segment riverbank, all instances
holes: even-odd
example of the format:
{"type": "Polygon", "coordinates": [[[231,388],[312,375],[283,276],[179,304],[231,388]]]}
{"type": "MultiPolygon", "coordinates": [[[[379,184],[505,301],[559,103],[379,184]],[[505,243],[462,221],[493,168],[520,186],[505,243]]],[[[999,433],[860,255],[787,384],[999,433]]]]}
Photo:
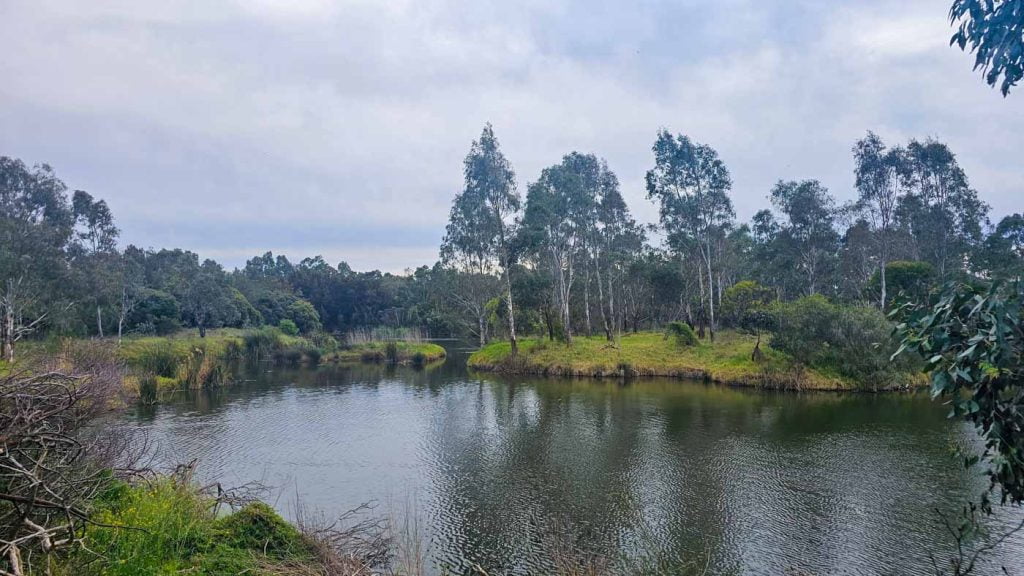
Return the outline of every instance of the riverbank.
{"type": "Polygon", "coordinates": [[[380,524],[372,524],[346,532],[341,528],[300,521],[294,524],[287,522],[268,505],[257,500],[240,502],[240,507],[231,510],[229,501],[240,496],[236,493],[211,493],[175,476],[165,476],[132,485],[113,480],[91,504],[93,523],[85,528],[83,538],[89,549],[76,549],[66,557],[55,562],[61,574],[132,576],[140,574],[254,574],[277,575],[350,574],[366,573],[386,560],[388,542],[380,524]]]}
{"type": "Polygon", "coordinates": [[[331,336],[322,334],[309,337],[287,335],[272,327],[248,330],[229,329],[209,331],[204,339],[193,333],[185,332],[167,336],[130,338],[117,347],[117,355],[128,370],[125,380],[127,390],[144,399],[155,399],[164,393],[181,389],[198,389],[222,386],[230,383],[242,362],[265,362],[281,366],[298,366],[341,365],[359,363],[386,363],[422,366],[443,360],[446,354],[443,347],[430,342],[368,342],[351,345],[340,344],[331,336]]]}
{"type": "MultiPolygon", "coordinates": [[[[800,366],[785,354],[771,348],[763,337],[760,347],[763,357],[761,361],[753,361],[752,356],[757,340],[754,336],[728,331],[717,333],[715,343],[703,340],[692,346],[683,346],[661,333],[645,332],[623,335],[615,345],[602,337],[576,337],[571,345],[538,339],[520,340],[518,359],[510,361],[511,348],[509,342],[497,342],[487,345],[470,356],[468,366],[475,370],[509,374],[532,374],[550,376],[593,377],[621,377],[652,376],[694,379],[734,386],[751,387],[765,389],[842,391],[866,389],[858,383],[824,368],[800,366]]],[[[875,390],[905,389],[927,384],[919,374],[906,374],[904,378],[870,389],[875,390]]]]}

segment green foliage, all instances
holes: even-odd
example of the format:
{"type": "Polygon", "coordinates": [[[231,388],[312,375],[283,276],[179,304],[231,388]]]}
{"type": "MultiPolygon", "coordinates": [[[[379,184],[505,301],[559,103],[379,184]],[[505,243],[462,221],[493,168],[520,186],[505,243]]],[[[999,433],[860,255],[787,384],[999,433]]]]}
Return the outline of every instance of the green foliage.
{"type": "Polygon", "coordinates": [[[949,15],[951,23],[958,26],[950,41],[962,50],[968,50],[976,55],[974,69],[983,71],[986,83],[994,87],[998,81],[1004,98],[1024,76],[1024,11],[1017,0],[954,0],[949,15]]]}
{"type": "MultiPolygon", "coordinates": [[[[768,346],[762,345],[763,361],[755,362],[752,358],[756,337],[723,329],[713,343],[705,339],[694,346],[678,346],[666,339],[664,333],[646,332],[622,335],[615,347],[609,346],[605,337],[577,337],[571,346],[551,345],[536,339],[524,340],[518,360],[510,362],[510,345],[506,342],[495,342],[472,354],[467,362],[472,369],[570,376],[618,376],[623,368],[628,368],[627,374],[692,378],[745,386],[776,388],[845,390],[857,387],[858,383],[827,370],[810,367],[798,372],[792,370],[792,358],[768,346]]],[[[909,385],[915,380],[909,374],[891,384],[895,386],[909,385]]]]}
{"type": "MultiPolygon", "coordinates": [[[[932,395],[945,401],[951,408],[950,416],[962,418],[976,427],[984,440],[984,448],[979,459],[986,461],[985,472],[991,480],[990,489],[1000,488],[1002,502],[1024,503],[1024,413],[1021,409],[1024,401],[1024,287],[1020,283],[996,284],[984,288],[965,284],[955,285],[942,294],[933,306],[906,306],[894,313],[905,321],[898,326],[903,339],[900,351],[912,351],[924,358],[931,380],[932,395]]],[[[987,492],[982,498],[983,510],[991,511],[987,492]]],[[[979,457],[968,459],[968,465],[977,462],[979,457]]]]}
{"type": "Polygon", "coordinates": [[[255,502],[245,506],[236,512],[216,521],[213,528],[222,535],[218,543],[233,548],[255,550],[261,550],[269,555],[283,557],[308,554],[309,550],[298,530],[279,516],[269,505],[261,502],[255,502]]]}
{"type": "Polygon", "coordinates": [[[697,337],[692,327],[688,323],[675,321],[668,324],[665,331],[665,337],[672,339],[677,346],[695,346],[699,343],[697,337]]]}
{"type": "Polygon", "coordinates": [[[322,327],[319,313],[309,301],[302,299],[297,299],[289,305],[286,311],[287,318],[296,325],[298,329],[301,333],[306,334],[318,331],[322,329],[322,327]]]}
{"type": "Polygon", "coordinates": [[[258,329],[247,331],[243,334],[244,347],[248,356],[255,359],[268,358],[276,351],[284,346],[280,331],[272,327],[262,327],[258,329]]]}
{"type": "Polygon", "coordinates": [[[774,291],[770,288],[763,286],[752,280],[743,280],[726,289],[723,295],[721,308],[723,321],[731,326],[739,326],[745,317],[752,312],[766,309],[775,299],[774,291]]]}
{"type": "Polygon", "coordinates": [[[816,295],[780,305],[775,309],[776,327],[770,341],[771,347],[787,354],[799,365],[833,372],[856,382],[859,387],[873,389],[888,387],[895,382],[906,381],[906,376],[916,368],[915,360],[909,356],[900,358],[899,362],[891,362],[890,358],[898,345],[892,333],[893,326],[876,308],[861,306],[845,306],[832,303],[822,296],[816,295]]]}
{"type": "Polygon", "coordinates": [[[93,518],[102,525],[89,526],[87,534],[90,549],[77,552],[66,560],[67,571],[76,575],[133,576],[144,574],[263,574],[265,566],[276,561],[295,566],[307,565],[312,571],[316,554],[296,528],[286,522],[266,504],[254,503],[218,520],[214,513],[214,503],[188,486],[181,485],[169,479],[161,479],[152,483],[133,487],[114,481],[93,503],[97,509],[93,518]]]}
{"type": "Polygon", "coordinates": [[[279,330],[286,335],[295,336],[299,334],[299,328],[293,320],[287,318],[280,321],[278,325],[279,330]]]}
{"type": "MultiPolygon", "coordinates": [[[[906,301],[917,302],[925,300],[929,292],[934,286],[936,275],[934,267],[927,262],[915,261],[893,261],[886,264],[886,278],[888,289],[894,301],[906,301]]],[[[869,298],[875,298],[879,294],[880,286],[880,274],[876,271],[871,277],[865,290],[869,298]]]]}
{"type": "Polygon", "coordinates": [[[162,291],[145,288],[140,288],[138,295],[138,300],[129,318],[129,325],[134,333],[163,335],[170,334],[180,329],[181,325],[179,320],[180,312],[178,302],[172,295],[162,291]]]}

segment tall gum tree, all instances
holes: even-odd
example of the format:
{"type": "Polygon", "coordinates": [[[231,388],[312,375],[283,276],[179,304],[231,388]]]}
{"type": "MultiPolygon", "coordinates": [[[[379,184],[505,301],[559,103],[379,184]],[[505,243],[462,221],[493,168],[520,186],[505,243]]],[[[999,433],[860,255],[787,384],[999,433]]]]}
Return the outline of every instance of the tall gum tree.
{"type": "Polygon", "coordinates": [[[529,186],[524,217],[521,229],[522,245],[548,263],[551,271],[566,342],[571,342],[573,333],[571,297],[578,275],[579,259],[583,260],[586,276],[584,286],[585,316],[589,317],[589,272],[592,267],[588,243],[592,240],[598,225],[598,211],[604,189],[614,177],[603,162],[593,155],[573,152],[564,156],[561,163],[544,169],[538,180],[529,186]]]}
{"type": "Polygon", "coordinates": [[[773,204],[787,219],[780,227],[775,240],[779,245],[775,252],[783,256],[783,261],[792,264],[803,276],[801,292],[807,295],[813,295],[821,291],[822,285],[832,267],[838,247],[839,238],[834,226],[835,202],[825,187],[815,180],[778,182],[769,196],[773,204]]]}
{"type": "Polygon", "coordinates": [[[518,351],[511,274],[514,258],[512,243],[516,217],[521,207],[521,201],[516,188],[515,177],[511,164],[502,153],[492,127],[489,122],[484,128],[479,139],[474,141],[464,161],[464,188],[454,199],[450,219],[442,245],[441,253],[450,257],[460,257],[476,263],[480,270],[490,270],[495,264],[502,275],[512,358],[516,356],[518,351]]]}
{"type": "Polygon", "coordinates": [[[716,247],[736,215],[727,193],[731,188],[731,178],[727,168],[714,149],[709,146],[695,142],[685,135],[672,136],[667,130],[661,130],[652,148],[655,158],[655,167],[646,174],[647,197],[659,203],[660,221],[676,250],[688,248],[695,251],[701,263],[699,271],[702,301],[708,315],[711,339],[714,340],[715,314],[716,247]]]}
{"type": "Polygon", "coordinates": [[[887,149],[880,137],[869,131],[866,137],[856,142],[853,149],[855,161],[855,182],[861,205],[867,209],[873,220],[877,234],[878,246],[878,262],[880,277],[880,308],[885,310],[887,299],[886,266],[889,262],[893,244],[893,233],[896,222],[896,211],[900,200],[905,192],[900,174],[904,164],[904,150],[899,147],[887,149]]]}

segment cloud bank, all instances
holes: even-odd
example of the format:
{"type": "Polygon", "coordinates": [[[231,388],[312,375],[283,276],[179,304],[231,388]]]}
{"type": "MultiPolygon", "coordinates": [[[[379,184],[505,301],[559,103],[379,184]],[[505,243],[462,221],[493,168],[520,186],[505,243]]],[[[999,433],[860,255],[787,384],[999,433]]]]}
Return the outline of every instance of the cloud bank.
{"type": "Polygon", "coordinates": [[[463,157],[485,121],[492,122],[522,188],[572,149],[605,157],[622,182],[624,195],[641,221],[653,222],[657,213],[643,191],[643,174],[652,164],[650,147],[661,126],[715,146],[733,174],[733,201],[742,220],[766,205],[768,190],[777,179],[819,178],[841,201],[854,198],[851,145],[870,128],[892,143],[933,135],[949,143],[995,218],[1023,210],[1024,174],[1019,161],[1024,140],[1024,93],[1003,98],[971,70],[972,58],[949,46],[948,2],[881,0],[852,3],[776,0],[597,2],[569,0],[511,2],[267,0],[251,1],[178,0],[161,2],[6,0],[0,11],[0,154],[53,165],[70,186],[88,190],[111,203],[125,244],[188,248],[232,266],[265,249],[297,258],[321,253],[329,262],[348,261],[354,268],[399,271],[435,260],[452,196],[461,188],[463,157]]]}

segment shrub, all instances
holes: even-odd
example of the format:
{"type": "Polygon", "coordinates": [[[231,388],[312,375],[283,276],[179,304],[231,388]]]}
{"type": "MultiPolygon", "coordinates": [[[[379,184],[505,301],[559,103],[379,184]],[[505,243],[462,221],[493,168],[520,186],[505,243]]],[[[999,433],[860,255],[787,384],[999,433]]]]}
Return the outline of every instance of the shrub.
{"type": "Polygon", "coordinates": [[[771,347],[789,355],[797,364],[833,371],[856,382],[858,386],[866,388],[886,387],[895,383],[904,375],[916,369],[917,362],[912,357],[902,357],[894,361],[889,361],[898,345],[893,335],[893,326],[883,314],[873,307],[836,305],[819,294],[778,306],[775,310],[776,329],[771,338],[771,347]]]}
{"type": "Polygon", "coordinates": [[[303,357],[303,353],[301,349],[297,348],[287,348],[275,351],[273,358],[276,363],[285,365],[294,366],[301,364],[303,357]]]}
{"type": "Polygon", "coordinates": [[[306,300],[302,299],[297,299],[289,305],[286,311],[287,319],[291,320],[302,333],[305,334],[321,330],[322,326],[320,317],[314,306],[306,300]]]}
{"type": "Polygon", "coordinates": [[[739,282],[725,290],[722,300],[721,307],[722,320],[726,324],[732,326],[741,326],[748,315],[764,309],[774,300],[774,291],[770,288],[762,286],[756,282],[747,280],[739,282]]]}
{"type": "Polygon", "coordinates": [[[684,322],[671,322],[667,325],[665,337],[673,339],[677,346],[694,346],[698,344],[697,336],[690,325],[684,322]]]}
{"type": "Polygon", "coordinates": [[[260,550],[269,555],[283,557],[308,554],[308,550],[298,530],[286,522],[267,503],[255,502],[247,505],[236,512],[217,521],[214,526],[220,534],[219,543],[232,548],[260,550]]]}
{"type": "Polygon", "coordinates": [[[256,359],[269,357],[276,351],[283,347],[281,334],[276,328],[270,327],[263,327],[258,329],[248,331],[243,334],[243,341],[245,350],[248,357],[256,359]]]}
{"type": "Polygon", "coordinates": [[[295,336],[299,334],[299,329],[295,322],[290,319],[282,319],[279,323],[278,327],[285,335],[295,336]]]}
{"type": "Polygon", "coordinates": [[[316,366],[320,364],[322,358],[322,354],[321,350],[314,346],[309,346],[304,349],[304,354],[311,366],[316,366]]]}

